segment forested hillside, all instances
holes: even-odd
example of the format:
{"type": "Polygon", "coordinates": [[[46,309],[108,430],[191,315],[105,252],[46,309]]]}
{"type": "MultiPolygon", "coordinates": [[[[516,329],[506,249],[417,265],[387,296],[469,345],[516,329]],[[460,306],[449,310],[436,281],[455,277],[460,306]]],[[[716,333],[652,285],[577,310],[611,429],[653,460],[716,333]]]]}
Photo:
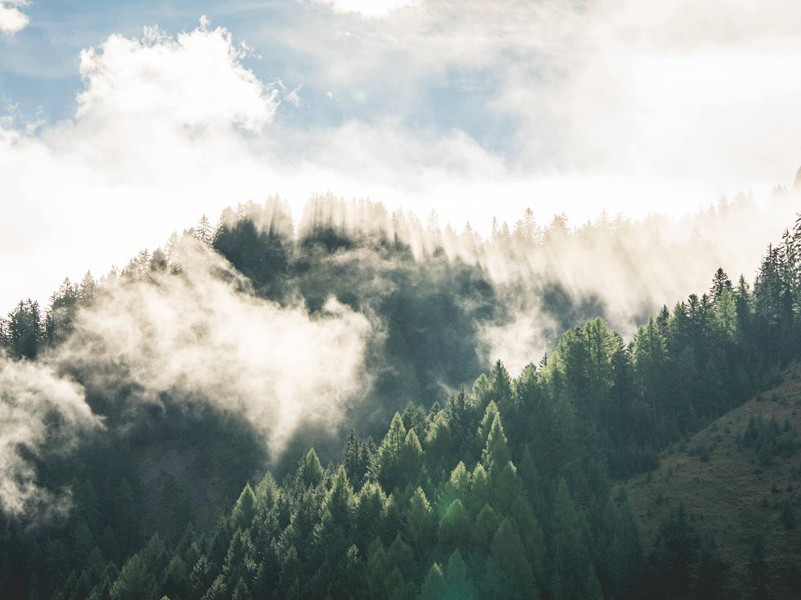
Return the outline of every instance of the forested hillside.
{"type": "MultiPolygon", "coordinates": [[[[46,311],[25,300],[3,321],[0,393],[13,429],[0,496],[0,596],[7,598],[207,599],[222,598],[683,598],[765,597],[757,579],[732,584],[725,574],[727,555],[706,533],[690,552],[657,552],[641,539],[624,481],[657,467],[659,454],[779,381],[781,371],[801,353],[801,218],[765,256],[752,284],[717,270],[707,289],[645,317],[628,343],[604,320],[611,308],[597,296],[577,294],[546,278],[523,290],[537,296],[538,317],[547,318],[551,352],[514,374],[499,360],[485,374],[489,330],[510,324],[516,280],[499,287],[486,260],[470,260],[444,236],[413,239],[414,228],[366,227],[319,215],[296,231],[275,203],[268,210],[231,212],[213,229],[206,220],[163,250],[142,254],[117,275],[62,286],[46,311]],[[68,392],[74,403],[68,411],[57,400],[68,392]],[[269,392],[276,401],[253,401],[269,392]]],[[[683,513],[669,513],[661,531],[687,535],[697,535],[683,513]]],[[[522,223],[517,235],[543,245],[555,229],[527,233],[522,223]]]]}
{"type": "Polygon", "coordinates": [[[750,590],[752,597],[794,597],[801,585],[798,555],[798,496],[801,474],[798,464],[801,424],[801,376],[797,362],[782,373],[782,384],[757,395],[741,406],[730,411],[690,438],[674,443],[660,458],[660,467],[632,479],[629,485],[629,495],[644,547],[670,565],[675,581],[690,581],[692,565],[674,559],[680,555],[691,556],[714,539],[722,559],[720,576],[735,590],[750,590]]]}

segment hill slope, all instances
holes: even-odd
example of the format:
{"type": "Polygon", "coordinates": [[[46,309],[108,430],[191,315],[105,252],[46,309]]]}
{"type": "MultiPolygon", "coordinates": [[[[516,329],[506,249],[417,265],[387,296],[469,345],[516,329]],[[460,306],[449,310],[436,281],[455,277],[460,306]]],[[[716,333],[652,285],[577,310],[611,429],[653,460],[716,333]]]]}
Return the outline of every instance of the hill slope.
{"type": "Polygon", "coordinates": [[[730,587],[742,595],[744,590],[753,590],[762,576],[770,597],[797,597],[801,586],[801,531],[797,526],[797,506],[801,497],[801,455],[796,451],[799,445],[797,432],[801,431],[801,366],[795,365],[783,373],[782,383],[724,415],[686,441],[676,444],[661,456],[659,468],[629,481],[629,496],[646,553],[651,552],[659,540],[660,526],[681,505],[686,509],[689,520],[698,532],[709,535],[717,544],[717,551],[730,568],[727,578],[730,587]],[[760,548],[764,561],[760,567],[760,548]]]}

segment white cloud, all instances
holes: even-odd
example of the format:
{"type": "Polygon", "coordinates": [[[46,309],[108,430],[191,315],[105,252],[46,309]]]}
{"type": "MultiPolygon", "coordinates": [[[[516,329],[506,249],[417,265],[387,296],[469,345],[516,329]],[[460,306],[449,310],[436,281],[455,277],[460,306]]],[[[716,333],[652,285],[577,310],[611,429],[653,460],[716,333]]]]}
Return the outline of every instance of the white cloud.
{"type": "Polygon", "coordinates": [[[432,208],[459,230],[466,220],[485,231],[493,215],[512,221],[529,205],[542,221],[563,210],[575,221],[594,217],[602,208],[636,217],[659,211],[680,214],[750,187],[763,199],[774,184],[787,182],[801,160],[801,125],[795,115],[801,92],[793,73],[801,69],[801,51],[792,32],[801,12],[785,0],[771,0],[757,16],[744,2],[715,1],[709,10],[687,2],[646,11],[639,3],[498,0],[429,0],[385,19],[364,19],[356,14],[338,14],[334,31],[327,11],[305,11],[303,22],[274,34],[304,56],[312,67],[293,71],[294,79],[258,78],[244,66],[243,48],[227,31],[202,22],[197,29],[173,37],[152,28],[141,40],[114,35],[81,55],[82,90],[73,119],[30,130],[0,121],[0,176],[4,185],[4,219],[0,224],[0,270],[17,274],[0,297],[0,306],[11,307],[21,295],[46,298],[65,275],[78,279],[88,267],[99,276],[115,263],[120,266],[142,247],[155,247],[206,212],[213,220],[225,206],[278,193],[298,209],[313,192],[371,198],[425,214],[432,208]],[[437,100],[424,94],[450,77],[485,93],[466,107],[465,120],[505,119],[504,153],[487,146],[458,119],[448,128],[424,118],[435,108],[450,117],[449,99],[437,100]],[[303,112],[328,101],[346,117],[335,125],[305,122],[303,112]],[[682,19],[679,7],[693,15],[689,23],[682,19]],[[281,119],[280,104],[292,115],[281,119]]]}
{"type": "Polygon", "coordinates": [[[277,92],[268,88],[239,62],[245,54],[233,44],[230,34],[221,28],[208,30],[208,20],[201,20],[201,27],[173,38],[155,28],[147,28],[142,39],[130,39],[114,34],[99,47],[82,51],[80,71],[87,88],[78,95],[77,120],[106,124],[133,121],[137,128],[152,125],[162,127],[166,125],[195,131],[210,128],[238,126],[256,133],[274,118],[277,92]]]}
{"type": "Polygon", "coordinates": [[[177,238],[171,250],[170,262],[182,272],[152,272],[143,280],[120,279],[107,281],[93,305],[78,312],[72,334],[63,344],[39,357],[36,362],[11,360],[0,354],[0,511],[32,518],[61,512],[69,508],[69,490],[44,487],[37,477],[35,459],[72,449],[84,433],[104,426],[85,401],[84,387],[59,374],[65,372],[77,374],[88,390],[113,397],[116,386],[134,387],[122,396],[119,412],[161,402],[164,393],[185,406],[201,402],[247,419],[276,459],[298,428],[309,425],[335,431],[341,424],[348,403],[359,399],[368,390],[371,380],[364,368],[366,344],[373,332],[367,318],[330,299],[319,314],[311,317],[303,306],[283,307],[250,294],[248,282],[223,259],[193,238],[177,238]]]}
{"type": "Polygon", "coordinates": [[[102,46],[81,53],[81,72],[86,87],[78,97],[75,118],[29,131],[8,119],[0,122],[0,177],[5,183],[4,218],[0,226],[0,268],[18,274],[18,282],[4,289],[0,304],[9,308],[21,294],[45,299],[65,275],[78,279],[87,268],[100,275],[115,263],[121,266],[140,248],[161,245],[173,231],[184,229],[205,212],[214,218],[223,207],[268,189],[270,172],[255,164],[264,156],[251,150],[251,142],[272,121],[278,102],[274,91],[241,65],[242,51],[235,46],[228,31],[202,26],[174,38],[151,28],[141,40],[112,35],[102,46]]]}
{"type": "Polygon", "coordinates": [[[330,6],[334,11],[344,13],[356,13],[365,17],[383,17],[401,8],[417,4],[421,0],[312,0],[317,3],[330,6]]]}
{"type": "Polygon", "coordinates": [[[28,4],[27,0],[7,0],[0,3],[0,33],[9,34],[14,34],[24,29],[29,23],[29,18],[17,7],[23,7],[28,4]]]}
{"type": "Polygon", "coordinates": [[[59,492],[42,488],[37,481],[36,471],[30,457],[39,457],[45,443],[50,451],[62,452],[74,444],[80,432],[100,426],[100,421],[91,411],[85,401],[82,388],[74,382],[60,377],[52,368],[39,364],[12,361],[0,354],[0,421],[3,425],[0,431],[0,509],[12,515],[42,513],[60,510],[68,507],[68,496],[66,491],[59,492]]]}
{"type": "Polygon", "coordinates": [[[494,106],[514,116],[521,122],[519,147],[529,163],[550,165],[574,172],[592,171],[668,179],[698,185],[713,184],[744,188],[782,181],[801,159],[801,126],[793,116],[795,104],[801,99],[801,82],[788,75],[801,69],[801,43],[789,36],[783,18],[801,25],[801,10],[793,3],[775,1],[760,7],[752,28],[743,26],[753,11],[744,2],[716,2],[710,7],[680,1],[651,11],[635,1],[618,5],[601,1],[579,19],[567,38],[575,43],[558,46],[546,55],[546,62],[561,61],[561,69],[546,86],[532,78],[534,56],[530,58],[528,69],[513,65],[494,106]],[[540,140],[529,143],[536,131],[540,140]]]}
{"type": "Polygon", "coordinates": [[[795,33],[801,25],[801,5],[791,0],[773,0],[757,5],[744,0],[678,1],[654,7],[635,0],[547,1],[506,0],[430,0],[382,21],[339,20],[334,33],[328,21],[306,23],[295,32],[282,32],[282,38],[318,60],[313,76],[337,98],[346,98],[356,91],[378,109],[415,123],[433,107],[450,118],[450,102],[461,98],[431,96],[458,84],[483,90],[483,96],[452,109],[466,111],[459,124],[466,131],[488,119],[507,124],[503,157],[530,179],[563,175],[569,180],[584,176],[630,177],[660,185],[664,179],[697,188],[692,201],[696,206],[702,193],[739,190],[781,182],[801,163],[801,125],[795,117],[795,107],[801,100],[801,80],[791,75],[801,70],[801,46],[795,33]]]}
{"type": "Polygon", "coordinates": [[[192,238],[180,238],[172,250],[174,263],[180,266],[181,274],[153,273],[144,281],[115,280],[93,306],[79,313],[74,335],[49,358],[64,367],[85,373],[86,385],[107,392],[119,384],[134,383],[141,393],[130,393],[127,402],[159,402],[160,394],[170,394],[179,402],[207,402],[221,409],[244,416],[264,437],[275,458],[299,427],[311,424],[335,430],[343,419],[346,404],[367,390],[370,379],[363,371],[365,347],[371,328],[366,318],[331,299],[321,315],[311,317],[302,306],[285,308],[247,293],[248,283],[218,255],[192,238]]]}

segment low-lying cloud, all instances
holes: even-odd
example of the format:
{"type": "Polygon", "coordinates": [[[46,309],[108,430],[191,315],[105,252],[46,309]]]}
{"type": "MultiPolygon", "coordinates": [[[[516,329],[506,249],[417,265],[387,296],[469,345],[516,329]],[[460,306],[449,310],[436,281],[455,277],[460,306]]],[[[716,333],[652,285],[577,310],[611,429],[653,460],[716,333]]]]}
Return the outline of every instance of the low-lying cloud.
{"type": "Polygon", "coordinates": [[[340,425],[347,405],[367,389],[370,377],[364,372],[364,353],[371,327],[367,319],[330,298],[319,315],[310,316],[303,306],[283,307],[250,294],[247,280],[238,275],[225,260],[201,243],[182,237],[172,247],[172,263],[180,272],[150,271],[143,279],[131,281],[124,278],[110,282],[93,305],[79,313],[74,334],[51,358],[65,369],[77,370],[90,388],[111,391],[117,386],[135,384],[125,402],[133,407],[141,403],[159,403],[165,394],[178,402],[202,402],[244,417],[262,435],[274,459],[301,425],[313,425],[334,430],[340,425]]]}
{"type": "Polygon", "coordinates": [[[606,216],[575,227],[559,217],[545,227],[534,220],[533,213],[522,214],[518,222],[497,224],[493,234],[484,238],[468,228],[459,233],[449,226],[441,228],[434,213],[425,226],[414,215],[392,212],[374,203],[339,201],[328,195],[310,202],[298,228],[300,236],[316,227],[332,227],[357,238],[365,234],[404,241],[417,260],[423,262],[440,251],[451,261],[477,266],[493,285],[500,313],[496,319],[480,323],[483,347],[478,350],[490,360],[501,359],[516,373],[528,362],[536,362],[554,347],[559,332],[601,313],[622,336],[629,340],[647,317],[665,304],[670,308],[690,295],[707,292],[716,269],[723,268],[735,282],[741,274],[751,283],[768,245],[781,239],[782,232],[794,223],[799,206],[798,190],[778,189],[765,206],[746,194],[677,220],[655,215],[641,222],[606,216]]]}
{"type": "Polygon", "coordinates": [[[44,452],[57,453],[67,451],[74,446],[83,432],[102,427],[101,421],[91,410],[85,401],[83,388],[72,380],[60,376],[52,367],[37,363],[13,361],[0,354],[0,459],[0,509],[8,515],[58,513],[69,506],[69,490],[51,490],[38,485],[35,462],[44,452]]]}
{"type": "MultiPolygon", "coordinates": [[[[106,279],[93,302],[78,312],[71,335],[60,345],[31,362],[0,357],[0,511],[31,518],[62,512],[69,508],[69,489],[50,489],[37,480],[36,460],[73,449],[85,432],[105,428],[104,419],[91,411],[86,396],[101,397],[114,413],[136,418],[144,407],[170,402],[189,409],[198,403],[245,419],[262,438],[273,459],[278,459],[286,444],[303,425],[336,432],[350,403],[365,396],[372,379],[364,370],[365,350],[373,329],[367,318],[330,298],[312,317],[303,305],[283,306],[254,296],[248,280],[207,246],[189,237],[173,238],[168,260],[159,271],[142,263],[141,270],[106,279]]],[[[127,417],[113,425],[125,428],[127,417]]]]}

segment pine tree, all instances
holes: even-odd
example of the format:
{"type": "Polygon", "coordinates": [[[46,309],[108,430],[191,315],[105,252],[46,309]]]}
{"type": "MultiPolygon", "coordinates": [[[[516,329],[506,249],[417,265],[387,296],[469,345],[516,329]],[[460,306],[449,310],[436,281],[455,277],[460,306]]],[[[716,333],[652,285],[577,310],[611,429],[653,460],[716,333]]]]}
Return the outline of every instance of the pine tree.
{"type": "Polygon", "coordinates": [[[200,242],[207,245],[211,245],[214,237],[214,233],[211,225],[206,215],[204,213],[194,231],[194,237],[200,242]]]}
{"type": "Polygon", "coordinates": [[[357,488],[361,486],[364,480],[369,464],[362,445],[359,441],[354,431],[351,429],[347,437],[344,452],[344,466],[352,485],[357,488]]]}
{"type": "Polygon", "coordinates": [[[492,491],[489,477],[484,467],[481,463],[477,463],[470,478],[470,494],[466,499],[467,507],[473,511],[480,510],[486,503],[490,501],[492,491]]]}
{"type": "Polygon", "coordinates": [[[251,526],[255,513],[255,507],[256,499],[254,493],[248,482],[244,488],[234,506],[231,516],[231,521],[233,529],[246,529],[251,526]]]}
{"type": "Polygon", "coordinates": [[[458,499],[463,502],[467,500],[470,488],[470,476],[463,462],[459,462],[453,470],[448,480],[444,485],[440,500],[440,507],[443,512],[454,500],[458,499]]]}
{"type": "Polygon", "coordinates": [[[501,417],[496,404],[493,400],[490,400],[486,408],[478,429],[478,440],[481,447],[485,447],[493,424],[496,417],[501,417]]]}
{"type": "Polygon", "coordinates": [[[368,542],[372,540],[383,531],[386,514],[387,498],[380,486],[374,482],[369,482],[364,485],[357,498],[355,513],[355,530],[360,537],[356,540],[362,548],[366,547],[368,542]]]}
{"type": "Polygon", "coordinates": [[[148,572],[145,562],[140,555],[136,554],[125,563],[120,572],[119,576],[112,586],[110,596],[112,600],[150,600],[156,597],[156,582],[154,576],[148,572]]]}
{"type": "Polygon", "coordinates": [[[710,293],[714,301],[718,301],[725,291],[732,291],[732,282],[728,276],[720,267],[716,272],[714,276],[712,285],[710,289],[710,293]]]}
{"type": "Polygon", "coordinates": [[[589,563],[580,523],[580,518],[577,507],[571,496],[565,480],[561,479],[558,485],[554,501],[553,516],[554,526],[553,589],[553,597],[557,600],[579,597],[583,594],[584,578],[589,567],[589,563]]]}
{"type": "Polygon", "coordinates": [[[475,591],[473,587],[473,583],[468,575],[466,566],[459,550],[456,548],[450,556],[446,568],[446,576],[448,591],[446,598],[449,600],[470,600],[476,598],[475,591]]]}
{"type": "Polygon", "coordinates": [[[491,385],[491,393],[492,399],[500,409],[506,412],[510,411],[512,407],[513,398],[511,380],[509,373],[501,361],[499,359],[493,367],[491,375],[492,384],[491,385]]]}
{"type": "Polygon", "coordinates": [[[423,472],[425,461],[425,457],[424,452],[414,429],[409,429],[406,435],[400,454],[398,462],[398,485],[421,483],[423,479],[423,472]]]}
{"type": "Polygon", "coordinates": [[[240,578],[234,589],[233,593],[231,597],[232,600],[251,600],[253,597],[247,585],[244,580],[240,578]]]}
{"type": "Polygon", "coordinates": [[[37,356],[43,336],[43,330],[38,302],[29,299],[25,301],[20,301],[15,309],[9,314],[6,329],[6,333],[11,352],[17,356],[32,359],[37,356]]]}
{"type": "Polygon", "coordinates": [[[687,513],[683,505],[679,505],[660,526],[658,536],[655,543],[651,561],[660,577],[659,584],[669,597],[688,597],[690,593],[695,574],[696,557],[700,542],[689,521],[687,513]]]}
{"type": "Polygon", "coordinates": [[[481,553],[486,554],[489,550],[490,545],[500,525],[500,520],[496,512],[488,503],[480,511],[476,517],[472,528],[471,537],[471,544],[481,553]]]}
{"type": "Polygon", "coordinates": [[[440,546],[443,550],[449,551],[453,549],[466,548],[469,542],[471,529],[470,515],[460,500],[456,499],[450,504],[440,520],[438,534],[440,546]]]}
{"type": "Polygon", "coordinates": [[[409,501],[409,505],[405,512],[403,519],[405,536],[414,548],[419,551],[426,552],[433,548],[436,542],[437,524],[437,519],[422,488],[418,487],[409,501]]]}
{"type": "Polygon", "coordinates": [[[330,515],[334,522],[345,527],[350,523],[352,517],[354,501],[353,491],[347,478],[344,466],[340,466],[333,478],[332,486],[325,499],[324,504],[324,508],[330,515]]]}
{"type": "Polygon", "coordinates": [[[504,468],[511,459],[511,454],[501,421],[500,415],[496,415],[494,419],[488,436],[486,445],[482,453],[482,463],[488,471],[491,479],[499,470],[504,468]]]}
{"type": "Polygon", "coordinates": [[[411,549],[399,532],[395,537],[387,550],[387,557],[389,562],[390,568],[398,568],[405,578],[411,574],[415,565],[415,557],[411,549]]]}
{"type": "Polygon", "coordinates": [[[433,563],[424,580],[417,600],[441,600],[446,598],[448,587],[445,577],[440,566],[436,562],[433,563]]]}
{"type": "Polygon", "coordinates": [[[205,555],[201,555],[196,562],[189,577],[189,585],[190,591],[193,597],[200,597],[210,585],[214,576],[208,559],[205,555]]]}
{"type": "Polygon", "coordinates": [[[177,598],[186,596],[187,588],[187,571],[185,563],[178,553],[172,557],[165,570],[163,588],[168,597],[177,598]]]}
{"type": "Polygon", "coordinates": [[[525,547],[513,519],[505,518],[502,522],[493,538],[491,546],[491,559],[493,568],[499,575],[500,596],[507,598],[534,599],[539,597],[539,592],[536,586],[531,566],[527,561],[525,547]]]}
{"type": "Polygon", "coordinates": [[[315,451],[312,447],[300,462],[297,474],[297,479],[303,486],[307,487],[316,486],[322,481],[323,475],[323,468],[315,451]]]}
{"type": "Polygon", "coordinates": [[[406,445],[407,432],[399,413],[395,413],[387,433],[377,450],[375,458],[375,477],[384,489],[391,490],[400,485],[403,480],[403,475],[401,471],[401,457],[406,445]]]}

